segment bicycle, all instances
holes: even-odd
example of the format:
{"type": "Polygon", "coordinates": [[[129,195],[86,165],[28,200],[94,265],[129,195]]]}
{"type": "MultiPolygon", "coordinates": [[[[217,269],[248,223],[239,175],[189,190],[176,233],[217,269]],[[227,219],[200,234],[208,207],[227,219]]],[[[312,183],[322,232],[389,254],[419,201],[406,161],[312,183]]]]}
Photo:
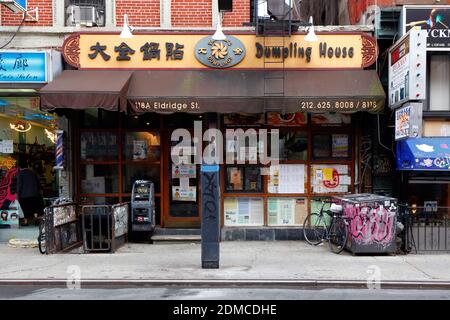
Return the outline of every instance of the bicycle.
{"type": "Polygon", "coordinates": [[[332,203],[329,210],[324,210],[324,207],[327,202],[323,201],[319,213],[312,213],[306,217],[303,227],[303,234],[306,241],[310,244],[316,246],[320,244],[325,240],[329,242],[329,246],[331,251],[337,254],[341,253],[345,248],[349,231],[349,226],[348,219],[343,216],[342,206],[332,203]],[[327,215],[331,220],[328,226],[327,222],[327,215]]]}
{"type": "Polygon", "coordinates": [[[39,226],[38,243],[38,247],[41,254],[46,254],[47,252],[47,247],[46,222],[47,210],[51,210],[49,208],[45,208],[44,211],[44,216],[39,218],[40,219],[39,226]]]}

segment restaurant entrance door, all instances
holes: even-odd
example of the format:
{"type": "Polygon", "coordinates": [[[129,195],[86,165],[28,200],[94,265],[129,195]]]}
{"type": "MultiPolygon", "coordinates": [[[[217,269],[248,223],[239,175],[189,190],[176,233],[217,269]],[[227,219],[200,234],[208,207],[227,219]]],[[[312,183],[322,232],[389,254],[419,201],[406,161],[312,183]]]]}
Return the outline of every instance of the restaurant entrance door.
{"type": "MultiPolygon", "coordinates": [[[[170,228],[199,228],[201,223],[200,218],[200,166],[194,163],[194,154],[188,155],[187,147],[180,147],[179,144],[182,140],[182,137],[175,141],[170,140],[175,129],[167,129],[167,140],[165,156],[166,158],[164,162],[167,164],[164,168],[165,172],[165,187],[164,226],[170,228]],[[172,158],[172,153],[177,154],[179,159],[178,165],[172,158]]],[[[190,147],[193,148],[193,142],[190,147]]]]}

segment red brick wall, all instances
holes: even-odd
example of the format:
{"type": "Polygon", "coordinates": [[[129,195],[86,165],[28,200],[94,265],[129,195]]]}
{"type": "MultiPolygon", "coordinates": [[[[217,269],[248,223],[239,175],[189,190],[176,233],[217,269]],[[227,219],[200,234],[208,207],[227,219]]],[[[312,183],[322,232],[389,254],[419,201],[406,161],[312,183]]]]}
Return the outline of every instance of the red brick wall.
{"type": "Polygon", "coordinates": [[[250,15],[251,17],[250,8],[250,0],[233,0],[233,6],[232,11],[224,14],[223,26],[229,26],[238,27],[243,25],[243,23],[250,22],[250,15]]]}
{"type": "Polygon", "coordinates": [[[172,26],[189,27],[212,26],[212,0],[172,0],[171,5],[171,20],[172,26]]]}
{"type": "MultiPolygon", "coordinates": [[[[52,0],[28,0],[28,11],[38,7],[38,22],[24,22],[23,26],[24,25],[31,26],[53,26],[53,17],[52,0]]],[[[3,6],[2,5],[0,9],[1,15],[1,25],[6,26],[17,26],[21,23],[22,19],[22,13],[14,13],[9,9],[3,6]]],[[[32,17],[36,14],[31,13],[32,17]]]]}
{"type": "Polygon", "coordinates": [[[157,27],[160,26],[160,0],[116,0],[116,22],[117,26],[122,26],[124,14],[128,15],[129,24],[136,27],[147,26],[153,26],[157,27]]]}

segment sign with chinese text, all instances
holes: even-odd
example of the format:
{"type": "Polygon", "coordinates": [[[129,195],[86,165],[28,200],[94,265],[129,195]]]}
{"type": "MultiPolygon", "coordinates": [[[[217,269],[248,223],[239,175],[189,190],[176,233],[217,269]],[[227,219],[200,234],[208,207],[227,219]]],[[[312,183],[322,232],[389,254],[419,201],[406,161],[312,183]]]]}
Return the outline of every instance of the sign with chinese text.
{"type": "Polygon", "coordinates": [[[229,35],[225,40],[214,40],[210,37],[206,37],[200,40],[195,47],[195,55],[198,61],[199,61],[206,66],[214,68],[227,68],[238,64],[245,58],[245,48],[242,42],[236,38],[229,35]]]}
{"type": "Polygon", "coordinates": [[[408,34],[401,38],[394,46],[389,49],[389,104],[391,108],[395,108],[410,100],[422,100],[426,99],[426,31],[416,28],[411,30],[408,34]]]}
{"type": "MultiPolygon", "coordinates": [[[[63,47],[63,54],[66,61],[74,67],[82,69],[182,69],[231,68],[255,69],[268,67],[267,62],[284,60],[284,68],[291,69],[304,69],[308,68],[331,69],[339,68],[352,69],[360,69],[372,65],[376,60],[378,52],[375,39],[363,33],[327,33],[319,34],[319,42],[306,42],[303,34],[295,34],[289,37],[288,43],[280,37],[268,37],[264,39],[251,33],[228,35],[226,40],[214,41],[211,36],[204,33],[193,34],[160,33],[146,34],[136,34],[130,39],[122,39],[116,34],[88,33],[77,33],[66,38],[63,47]]],[[[279,68],[279,64],[273,63],[268,68],[279,68]]]]}
{"type": "Polygon", "coordinates": [[[47,59],[46,52],[13,51],[0,51],[0,83],[43,83],[47,82],[47,59]]]}
{"type": "Polygon", "coordinates": [[[434,51],[450,51],[450,6],[404,6],[402,14],[403,19],[402,22],[402,30],[404,34],[414,27],[417,26],[426,31],[428,36],[427,39],[427,50],[434,51]]]}

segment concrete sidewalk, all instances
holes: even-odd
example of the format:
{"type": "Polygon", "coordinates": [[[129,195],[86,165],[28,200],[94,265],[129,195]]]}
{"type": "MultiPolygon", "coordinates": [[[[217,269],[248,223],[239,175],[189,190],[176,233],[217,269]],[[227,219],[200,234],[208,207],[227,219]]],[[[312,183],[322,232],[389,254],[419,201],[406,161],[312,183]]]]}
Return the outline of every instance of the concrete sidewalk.
{"type": "Polygon", "coordinates": [[[267,280],[290,281],[314,280],[327,281],[366,281],[369,276],[368,270],[372,266],[377,266],[381,273],[381,281],[447,282],[450,286],[450,255],[445,254],[427,255],[369,256],[353,256],[345,252],[339,255],[329,252],[327,245],[313,247],[302,241],[256,242],[221,242],[220,269],[201,269],[201,247],[199,243],[151,245],[147,244],[128,244],[122,247],[114,254],[70,254],[41,255],[37,249],[12,248],[0,243],[0,282],[10,279],[20,279],[24,280],[41,279],[47,280],[68,279],[68,266],[75,265],[80,267],[82,279],[105,280],[222,280],[251,280],[262,281],[267,280]]]}

